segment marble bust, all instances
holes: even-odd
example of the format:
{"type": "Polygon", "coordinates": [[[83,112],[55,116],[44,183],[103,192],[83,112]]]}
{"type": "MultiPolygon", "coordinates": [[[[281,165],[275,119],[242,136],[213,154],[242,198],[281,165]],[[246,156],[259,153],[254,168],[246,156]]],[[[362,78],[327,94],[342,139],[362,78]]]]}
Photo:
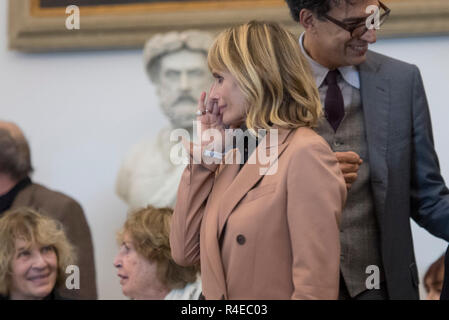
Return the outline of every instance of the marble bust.
{"type": "Polygon", "coordinates": [[[170,135],[173,130],[179,128],[188,130],[191,136],[198,99],[201,93],[209,88],[212,81],[212,77],[207,67],[207,51],[213,40],[212,36],[206,32],[189,30],[182,32],[173,32],[156,35],[147,41],[144,50],[144,57],[145,69],[151,82],[155,85],[160,107],[162,111],[169,121],[169,126],[162,128],[155,138],[141,142],[134,146],[126,157],[117,176],[116,193],[133,209],[144,207],[150,204],[157,207],[174,206],[180,178],[185,166],[173,164],[170,160],[170,152],[172,147],[180,145],[176,142],[170,142],[170,135]]]}

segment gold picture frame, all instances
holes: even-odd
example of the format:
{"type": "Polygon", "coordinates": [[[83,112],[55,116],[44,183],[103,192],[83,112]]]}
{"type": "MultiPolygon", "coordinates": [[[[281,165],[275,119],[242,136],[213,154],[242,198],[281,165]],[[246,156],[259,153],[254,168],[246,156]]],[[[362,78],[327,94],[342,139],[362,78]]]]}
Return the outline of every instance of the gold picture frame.
{"type": "MultiPolygon", "coordinates": [[[[81,7],[81,28],[77,30],[68,30],[65,25],[66,17],[65,7],[55,8],[42,8],[39,0],[9,0],[9,48],[16,50],[30,52],[73,50],[135,48],[142,47],[144,43],[152,34],[174,30],[199,29],[216,32],[228,26],[245,22],[252,19],[278,21],[297,33],[301,31],[291,18],[284,0],[203,0],[175,2],[163,0],[150,3],[143,3],[81,7]]],[[[380,37],[404,37],[449,34],[449,0],[383,0],[392,10],[392,14],[380,33],[380,37]]]]}

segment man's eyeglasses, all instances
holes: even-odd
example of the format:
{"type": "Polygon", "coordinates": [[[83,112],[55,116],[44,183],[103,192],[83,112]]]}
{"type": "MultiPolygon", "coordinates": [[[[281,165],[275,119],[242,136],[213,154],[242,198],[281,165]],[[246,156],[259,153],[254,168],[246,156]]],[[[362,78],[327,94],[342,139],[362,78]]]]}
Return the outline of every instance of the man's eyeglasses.
{"type": "MultiPolygon", "coordinates": [[[[348,23],[336,19],[324,13],[324,17],[331,22],[346,30],[350,33],[352,38],[358,38],[364,35],[369,29],[367,26],[367,21],[368,17],[364,18],[347,19],[352,21],[348,23]]],[[[378,28],[386,21],[390,14],[391,10],[380,1],[379,2],[380,8],[384,11],[379,18],[379,23],[378,28]]],[[[373,24],[377,22],[375,18],[372,22],[373,24]]]]}

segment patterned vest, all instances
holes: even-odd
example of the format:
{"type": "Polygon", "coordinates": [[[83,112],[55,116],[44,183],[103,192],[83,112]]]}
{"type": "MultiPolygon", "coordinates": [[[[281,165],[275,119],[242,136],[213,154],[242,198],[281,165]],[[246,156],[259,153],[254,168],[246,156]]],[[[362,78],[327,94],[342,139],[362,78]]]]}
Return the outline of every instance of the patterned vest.
{"type": "Polygon", "coordinates": [[[380,272],[380,281],[384,281],[380,251],[380,243],[379,230],[374,210],[374,204],[370,181],[370,174],[368,149],[366,139],[363,111],[361,102],[360,91],[353,87],[352,104],[345,107],[345,116],[336,132],[332,128],[325,118],[322,119],[316,131],[326,140],[334,152],[354,151],[364,160],[359,170],[357,179],[349,191],[345,208],[342,215],[340,238],[341,244],[341,273],[350,294],[353,297],[367,289],[365,282],[371,273],[366,273],[367,267],[371,265],[379,266],[380,272]]]}

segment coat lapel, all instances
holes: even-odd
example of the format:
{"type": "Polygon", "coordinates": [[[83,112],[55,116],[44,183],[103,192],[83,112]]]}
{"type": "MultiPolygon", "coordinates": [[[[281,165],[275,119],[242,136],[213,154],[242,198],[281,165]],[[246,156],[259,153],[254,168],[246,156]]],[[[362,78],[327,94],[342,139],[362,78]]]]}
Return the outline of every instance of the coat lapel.
{"type": "MultiPolygon", "coordinates": [[[[215,299],[220,299],[222,294],[224,294],[227,300],[227,288],[225,280],[225,275],[221,257],[221,253],[218,234],[218,209],[212,207],[205,216],[207,221],[204,225],[207,227],[204,231],[205,235],[205,245],[207,253],[206,256],[208,260],[208,265],[211,266],[211,274],[215,278],[215,282],[219,284],[219,288],[216,288],[217,292],[214,293],[215,299]]],[[[215,206],[219,207],[219,204],[215,204],[221,197],[224,192],[236,177],[239,172],[239,164],[228,164],[226,165],[221,165],[218,170],[213,189],[213,198],[211,202],[215,206]]],[[[232,157],[235,153],[235,149],[229,151],[226,155],[227,158],[232,157]]],[[[208,294],[212,294],[209,291],[208,294]]]]}
{"type": "MultiPolygon", "coordinates": [[[[293,130],[281,129],[278,128],[278,139],[272,139],[273,136],[268,131],[266,140],[264,138],[259,145],[251,155],[247,164],[244,165],[240,171],[238,171],[238,165],[230,165],[235,167],[229,170],[233,173],[237,172],[236,176],[228,186],[222,196],[218,213],[218,239],[220,237],[226,222],[233,210],[242,198],[247,194],[249,190],[263,178],[265,173],[270,169],[270,165],[261,162],[258,156],[259,149],[265,150],[268,155],[270,151],[274,152],[273,148],[277,148],[277,156],[275,161],[278,161],[278,159],[287,146],[288,142],[287,138],[293,130]]],[[[273,161],[271,165],[272,168],[273,161]]]]}
{"type": "Polygon", "coordinates": [[[385,210],[385,202],[388,183],[387,150],[387,144],[389,123],[390,101],[390,79],[382,77],[379,73],[380,65],[368,56],[367,61],[360,66],[359,69],[361,80],[361,92],[367,139],[371,177],[371,181],[373,188],[373,193],[377,211],[382,215],[385,210]]]}

